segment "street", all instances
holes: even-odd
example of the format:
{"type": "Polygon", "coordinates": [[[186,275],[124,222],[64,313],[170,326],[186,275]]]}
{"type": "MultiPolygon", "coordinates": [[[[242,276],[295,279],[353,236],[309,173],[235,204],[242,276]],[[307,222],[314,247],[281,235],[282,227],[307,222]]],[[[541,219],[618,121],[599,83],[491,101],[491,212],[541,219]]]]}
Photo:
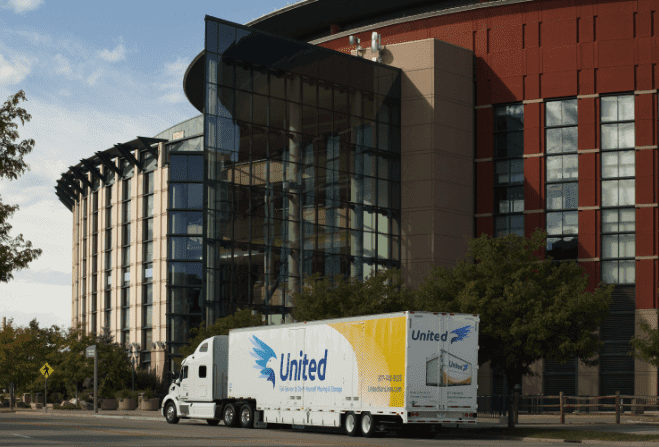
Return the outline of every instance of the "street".
{"type": "Polygon", "coordinates": [[[486,437],[481,438],[464,435],[474,429],[447,430],[434,439],[400,438],[390,434],[377,438],[349,437],[339,432],[328,432],[275,428],[246,430],[221,426],[211,427],[202,421],[182,421],[176,425],[168,425],[165,421],[143,420],[101,417],[81,417],[57,414],[42,414],[19,412],[0,414],[0,446],[82,445],[89,446],[115,445],[166,446],[170,445],[185,446],[202,445],[225,446],[298,446],[302,445],[317,446],[417,446],[425,445],[449,446],[503,446],[513,444],[518,447],[564,445],[564,442],[513,441],[486,437]]]}

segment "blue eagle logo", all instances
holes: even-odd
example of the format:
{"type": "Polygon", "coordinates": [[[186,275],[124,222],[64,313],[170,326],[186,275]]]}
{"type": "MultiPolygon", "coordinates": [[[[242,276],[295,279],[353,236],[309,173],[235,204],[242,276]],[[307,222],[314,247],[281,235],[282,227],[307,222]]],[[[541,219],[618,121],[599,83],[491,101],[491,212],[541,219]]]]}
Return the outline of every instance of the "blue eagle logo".
{"type": "Polygon", "coordinates": [[[452,331],[451,334],[456,334],[456,336],[451,338],[451,344],[456,341],[460,341],[467,337],[470,332],[470,330],[471,326],[464,326],[466,327],[459,328],[452,331]]]}
{"type": "Polygon", "coordinates": [[[254,367],[260,371],[260,377],[272,382],[274,389],[275,385],[275,368],[272,368],[273,364],[277,357],[274,351],[265,343],[255,336],[250,339],[254,347],[250,355],[256,359],[254,367]]]}

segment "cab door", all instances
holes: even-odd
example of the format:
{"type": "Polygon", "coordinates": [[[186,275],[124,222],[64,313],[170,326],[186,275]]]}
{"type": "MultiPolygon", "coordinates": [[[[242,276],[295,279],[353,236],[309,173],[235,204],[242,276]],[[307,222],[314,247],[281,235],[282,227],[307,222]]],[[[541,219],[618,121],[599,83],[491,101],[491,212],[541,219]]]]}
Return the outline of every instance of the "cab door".
{"type": "Polygon", "coordinates": [[[188,378],[189,367],[188,365],[184,365],[181,370],[181,382],[180,389],[181,391],[180,396],[181,400],[186,401],[190,400],[190,390],[191,386],[189,376],[188,378]]]}
{"type": "Polygon", "coordinates": [[[194,364],[189,365],[191,369],[190,374],[194,380],[194,388],[192,391],[192,395],[195,401],[212,401],[212,387],[213,361],[208,342],[204,342],[198,349],[194,356],[195,358],[194,364]]]}

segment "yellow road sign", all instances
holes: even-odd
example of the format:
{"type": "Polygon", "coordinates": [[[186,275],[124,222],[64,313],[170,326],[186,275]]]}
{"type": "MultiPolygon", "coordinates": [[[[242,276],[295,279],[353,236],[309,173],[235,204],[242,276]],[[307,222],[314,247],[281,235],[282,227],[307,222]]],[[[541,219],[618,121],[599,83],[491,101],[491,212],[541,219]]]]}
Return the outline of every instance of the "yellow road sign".
{"type": "Polygon", "coordinates": [[[54,369],[47,363],[45,363],[40,369],[41,374],[46,378],[48,378],[54,371],[54,369]]]}

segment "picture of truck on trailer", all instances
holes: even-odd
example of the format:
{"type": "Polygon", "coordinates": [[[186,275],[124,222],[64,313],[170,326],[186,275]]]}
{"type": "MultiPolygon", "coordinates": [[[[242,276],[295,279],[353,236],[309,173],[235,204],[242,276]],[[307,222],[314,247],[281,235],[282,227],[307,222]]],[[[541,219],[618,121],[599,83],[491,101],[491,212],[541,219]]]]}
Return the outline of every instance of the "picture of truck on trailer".
{"type": "Polygon", "coordinates": [[[468,424],[476,422],[479,319],[478,315],[405,311],[395,313],[230,330],[229,336],[217,336],[204,340],[193,353],[182,361],[179,375],[175,376],[160,411],[169,423],[176,423],[181,419],[205,419],[211,426],[223,421],[226,427],[264,428],[271,424],[288,424],[298,427],[340,427],[350,436],[362,435],[368,437],[378,432],[414,427],[435,429],[444,424],[468,424]]]}

